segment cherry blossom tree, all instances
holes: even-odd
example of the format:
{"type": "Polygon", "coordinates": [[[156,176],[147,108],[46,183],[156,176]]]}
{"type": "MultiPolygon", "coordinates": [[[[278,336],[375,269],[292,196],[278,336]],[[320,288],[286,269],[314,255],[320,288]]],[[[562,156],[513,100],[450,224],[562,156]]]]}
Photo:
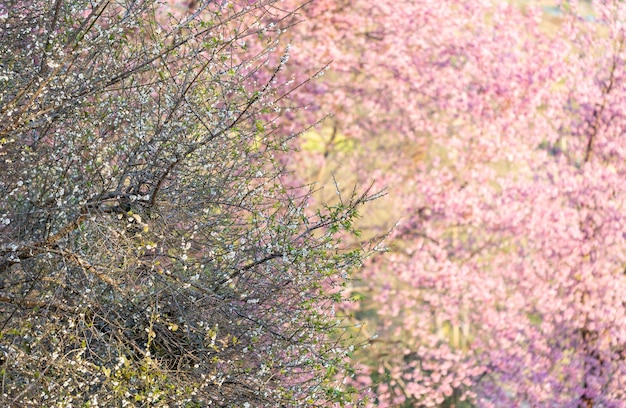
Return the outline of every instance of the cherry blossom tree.
{"type": "Polygon", "coordinates": [[[334,62],[320,82],[310,84],[302,102],[312,111],[333,112],[328,150],[317,156],[323,164],[338,156],[349,172],[362,176],[376,166],[380,181],[390,186],[389,212],[402,220],[390,240],[391,254],[370,260],[362,275],[367,288],[354,287],[374,300],[354,312],[361,318],[377,313],[368,326],[379,335],[363,354],[362,370],[354,381],[365,389],[371,388],[373,406],[498,406],[621,407],[626,399],[626,348],[625,207],[624,76],[624,28],[626,6],[619,1],[564,2],[556,9],[561,16],[545,16],[539,6],[520,7],[496,1],[373,1],[315,1],[306,9],[291,55],[296,67],[306,67],[314,55],[334,62]],[[359,147],[347,153],[332,150],[333,135],[339,134],[358,142],[359,147]]]}
{"type": "Polygon", "coordinates": [[[293,13],[273,1],[203,2],[183,12],[166,10],[153,1],[7,0],[0,3],[0,249],[0,400],[3,406],[319,406],[350,401],[351,393],[341,383],[350,367],[345,364],[349,340],[343,317],[334,310],[347,276],[366,254],[361,248],[345,248],[339,238],[356,232],[352,224],[361,205],[373,197],[367,193],[339,196],[337,204],[323,206],[311,215],[306,209],[311,193],[307,187],[294,188],[280,158],[291,154],[293,134],[281,132],[276,121],[284,114],[286,98],[295,87],[278,80],[288,58],[279,40],[292,23],[293,13]]]}

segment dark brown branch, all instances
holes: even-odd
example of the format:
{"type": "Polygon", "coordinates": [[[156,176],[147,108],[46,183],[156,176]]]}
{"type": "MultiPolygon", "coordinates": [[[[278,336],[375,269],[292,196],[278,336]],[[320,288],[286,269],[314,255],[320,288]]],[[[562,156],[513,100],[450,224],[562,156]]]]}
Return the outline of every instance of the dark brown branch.
{"type": "Polygon", "coordinates": [[[619,41],[619,46],[617,51],[613,58],[612,64],[611,66],[609,80],[608,84],[604,86],[602,103],[594,110],[592,117],[591,132],[588,137],[585,153],[583,161],[584,163],[588,162],[591,158],[593,150],[593,144],[597,136],[601,122],[600,122],[606,106],[607,100],[607,95],[613,90],[615,79],[615,73],[617,66],[617,59],[623,47],[624,41],[623,36],[619,41]]]}
{"type": "Polygon", "coordinates": [[[5,293],[0,293],[0,302],[6,303],[18,306],[24,308],[32,309],[37,308],[48,308],[57,310],[65,312],[72,312],[72,309],[64,305],[62,305],[52,301],[41,301],[32,299],[24,298],[19,298],[13,294],[5,293]]]}

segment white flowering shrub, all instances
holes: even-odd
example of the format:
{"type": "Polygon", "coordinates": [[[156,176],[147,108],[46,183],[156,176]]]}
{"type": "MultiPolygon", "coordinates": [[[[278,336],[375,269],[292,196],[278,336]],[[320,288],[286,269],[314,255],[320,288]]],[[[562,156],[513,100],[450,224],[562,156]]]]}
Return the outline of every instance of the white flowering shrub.
{"type": "Polygon", "coordinates": [[[294,16],[267,0],[238,4],[208,1],[172,15],[154,1],[9,0],[0,5],[0,321],[0,406],[309,406],[348,402],[352,393],[341,386],[341,373],[349,374],[342,317],[333,314],[345,271],[361,263],[363,250],[341,250],[339,236],[351,230],[358,207],[372,197],[358,194],[311,216],[306,210],[310,194],[290,181],[281,159],[291,154],[289,139],[275,124],[292,90],[275,78],[288,57],[280,39],[294,16]]]}

